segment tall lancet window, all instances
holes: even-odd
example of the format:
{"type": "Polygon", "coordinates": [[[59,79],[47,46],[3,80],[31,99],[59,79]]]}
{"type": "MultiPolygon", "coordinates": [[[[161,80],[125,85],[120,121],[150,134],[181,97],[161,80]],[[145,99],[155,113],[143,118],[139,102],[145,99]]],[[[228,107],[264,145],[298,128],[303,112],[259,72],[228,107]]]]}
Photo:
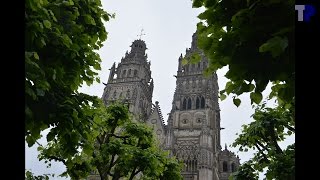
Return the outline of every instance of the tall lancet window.
{"type": "Polygon", "coordinates": [[[236,170],[235,164],[233,163],[232,162],[231,167],[232,172],[235,172],[236,170]]]}
{"type": "Polygon", "coordinates": [[[191,109],[192,105],[191,98],[190,97],[188,98],[187,109],[191,109]]]}
{"type": "Polygon", "coordinates": [[[187,104],[187,102],[185,98],[184,97],[183,103],[182,110],[186,110],[187,104]]]}
{"type": "Polygon", "coordinates": [[[228,172],[228,165],[226,161],[224,161],[223,164],[223,172],[228,172]]]}
{"type": "Polygon", "coordinates": [[[200,98],[198,96],[196,99],[196,109],[199,109],[200,107],[200,98]]]}
{"type": "Polygon", "coordinates": [[[201,97],[201,108],[205,108],[205,101],[204,97],[201,97]]]}
{"type": "Polygon", "coordinates": [[[128,77],[132,76],[131,75],[131,69],[129,69],[128,73],[128,77]]]}

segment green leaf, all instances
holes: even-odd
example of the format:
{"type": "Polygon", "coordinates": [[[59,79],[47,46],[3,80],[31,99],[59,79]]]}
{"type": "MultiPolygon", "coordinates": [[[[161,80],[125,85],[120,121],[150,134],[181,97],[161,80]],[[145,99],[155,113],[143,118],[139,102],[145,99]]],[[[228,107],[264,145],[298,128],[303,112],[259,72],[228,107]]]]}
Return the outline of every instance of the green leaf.
{"type": "Polygon", "coordinates": [[[38,56],[37,52],[34,52],[33,55],[35,59],[39,60],[39,56],[38,56]]]}
{"type": "Polygon", "coordinates": [[[226,95],[224,94],[220,94],[220,98],[222,102],[224,99],[226,99],[226,95]]]}
{"type": "Polygon", "coordinates": [[[277,36],[270,39],[265,43],[260,46],[259,48],[259,52],[271,52],[272,56],[274,58],[280,55],[288,46],[288,41],[287,37],[282,38],[278,36],[277,36]]]}
{"type": "Polygon", "coordinates": [[[225,88],[225,92],[228,94],[230,94],[234,89],[234,85],[232,81],[228,81],[226,84],[225,88]]]}
{"type": "Polygon", "coordinates": [[[109,15],[106,13],[102,15],[103,20],[108,21],[109,21],[109,15]]]}
{"type": "Polygon", "coordinates": [[[84,15],[84,20],[86,24],[96,25],[95,20],[89,15],[84,15]]]}
{"type": "Polygon", "coordinates": [[[193,0],[192,8],[193,7],[194,8],[198,8],[202,6],[203,4],[203,0],[193,0]]]}
{"type": "Polygon", "coordinates": [[[195,64],[199,62],[200,62],[201,58],[201,55],[200,57],[199,53],[196,52],[192,54],[190,58],[190,62],[191,64],[195,64]]]}
{"type": "Polygon", "coordinates": [[[241,100],[237,98],[235,98],[234,97],[233,102],[238,108],[241,103],[241,100]]]}
{"type": "Polygon", "coordinates": [[[100,82],[100,78],[96,78],[96,80],[99,84],[100,82]]]}
{"type": "Polygon", "coordinates": [[[74,5],[74,2],[72,0],[69,0],[69,5],[72,5],[70,6],[74,5]]]}
{"type": "Polygon", "coordinates": [[[51,130],[47,135],[47,142],[48,142],[52,141],[55,137],[55,135],[51,130]]]}
{"type": "Polygon", "coordinates": [[[262,101],[262,99],[263,97],[261,93],[259,92],[252,92],[251,94],[250,92],[251,105],[253,101],[255,103],[258,104],[262,101]]]}
{"type": "Polygon", "coordinates": [[[249,92],[253,91],[255,87],[253,84],[249,84],[249,92]]]}
{"type": "Polygon", "coordinates": [[[96,63],[94,66],[94,69],[97,70],[101,70],[101,68],[100,63],[96,63]]]}
{"type": "Polygon", "coordinates": [[[51,25],[50,21],[46,20],[43,21],[44,26],[48,29],[51,29],[51,25]]]}

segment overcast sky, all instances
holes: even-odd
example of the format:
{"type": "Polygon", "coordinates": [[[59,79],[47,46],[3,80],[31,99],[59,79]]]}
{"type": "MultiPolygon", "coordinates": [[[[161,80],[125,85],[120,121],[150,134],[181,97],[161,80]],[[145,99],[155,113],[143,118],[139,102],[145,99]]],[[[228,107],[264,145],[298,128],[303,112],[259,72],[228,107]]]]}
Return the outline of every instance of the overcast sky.
{"type": "MultiPolygon", "coordinates": [[[[196,16],[203,10],[199,9],[193,9],[191,0],[101,0],[104,9],[110,13],[115,13],[116,17],[105,24],[108,34],[108,38],[99,52],[102,60],[102,70],[99,74],[102,82],[106,83],[109,75],[109,69],[115,61],[117,64],[125,54],[126,51],[130,51],[130,45],[138,36],[143,28],[145,35],[141,38],[146,42],[147,48],[148,60],[151,61],[151,69],[154,82],[153,103],[158,100],[165,120],[167,120],[167,115],[170,111],[175,87],[175,78],[172,76],[176,74],[178,63],[178,58],[181,53],[185,56],[185,49],[191,47],[192,34],[196,31],[196,25],[199,21],[196,16]]],[[[232,97],[229,97],[220,103],[221,115],[221,127],[225,128],[221,133],[221,142],[223,149],[226,142],[229,146],[235,140],[237,132],[241,133],[241,125],[250,123],[253,120],[249,117],[254,113],[250,103],[248,94],[239,96],[242,102],[239,108],[232,104],[232,97]]],[[[37,160],[37,155],[36,146],[28,149],[26,145],[26,169],[30,169],[36,174],[54,173],[58,174],[63,172],[64,166],[59,163],[53,163],[51,168],[47,169],[44,163],[37,160]]],[[[101,97],[103,93],[104,85],[96,83],[89,87],[85,86],[81,88],[81,92],[101,97]]],[[[218,71],[218,81],[220,89],[223,89],[227,80],[224,75],[228,69],[225,68],[218,71]]],[[[242,163],[251,157],[253,152],[241,153],[237,153],[237,149],[227,147],[238,154],[242,163]]],[[[40,142],[45,143],[45,138],[41,138],[40,142]]],[[[286,146],[289,143],[281,143],[282,147],[286,146]]],[[[290,143],[294,141],[294,136],[288,142],[290,143]]],[[[268,94],[269,90],[263,94],[268,94]]]]}

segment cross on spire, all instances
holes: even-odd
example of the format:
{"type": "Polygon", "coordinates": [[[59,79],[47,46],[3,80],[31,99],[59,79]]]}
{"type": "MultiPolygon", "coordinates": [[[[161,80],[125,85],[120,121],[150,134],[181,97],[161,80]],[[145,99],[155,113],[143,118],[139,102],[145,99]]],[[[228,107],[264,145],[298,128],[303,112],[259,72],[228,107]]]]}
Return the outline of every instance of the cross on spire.
{"type": "Polygon", "coordinates": [[[140,35],[136,35],[140,37],[139,38],[140,40],[142,36],[145,35],[147,35],[142,32],[145,30],[141,29],[140,35]]]}

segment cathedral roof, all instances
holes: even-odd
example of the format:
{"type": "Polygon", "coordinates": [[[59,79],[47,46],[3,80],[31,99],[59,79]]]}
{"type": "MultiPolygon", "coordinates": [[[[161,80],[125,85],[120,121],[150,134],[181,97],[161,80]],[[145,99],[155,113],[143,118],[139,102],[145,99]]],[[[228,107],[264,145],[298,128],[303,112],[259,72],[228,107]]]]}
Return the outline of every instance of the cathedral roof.
{"type": "Polygon", "coordinates": [[[153,107],[152,113],[156,111],[160,119],[161,119],[162,125],[165,125],[164,122],[163,116],[161,110],[158,100],[157,102],[156,100],[155,104],[154,109],[153,107]]]}

